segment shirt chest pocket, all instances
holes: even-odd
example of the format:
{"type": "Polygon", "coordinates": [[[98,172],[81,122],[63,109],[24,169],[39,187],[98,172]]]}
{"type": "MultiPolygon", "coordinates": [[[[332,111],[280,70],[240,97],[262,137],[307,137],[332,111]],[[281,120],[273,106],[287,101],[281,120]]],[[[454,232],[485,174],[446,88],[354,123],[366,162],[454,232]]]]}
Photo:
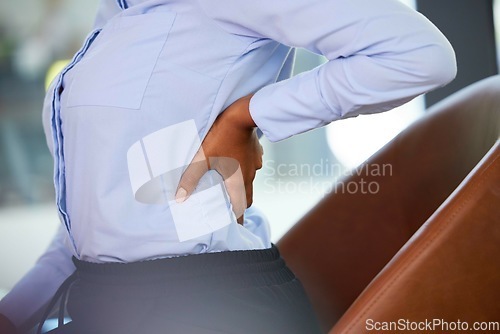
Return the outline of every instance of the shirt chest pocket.
{"type": "Polygon", "coordinates": [[[70,84],[67,102],[67,107],[85,106],[107,106],[131,109],[140,109],[143,97],[149,81],[176,16],[175,12],[155,12],[138,15],[117,17],[106,26],[102,30],[81,60],[74,68],[73,80],[70,84]]]}

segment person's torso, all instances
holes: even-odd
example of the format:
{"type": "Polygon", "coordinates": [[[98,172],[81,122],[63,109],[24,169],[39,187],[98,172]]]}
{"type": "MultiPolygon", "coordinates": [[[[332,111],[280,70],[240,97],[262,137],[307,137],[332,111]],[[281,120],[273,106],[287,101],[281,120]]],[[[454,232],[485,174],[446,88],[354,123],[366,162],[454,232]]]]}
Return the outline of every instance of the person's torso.
{"type": "Polygon", "coordinates": [[[48,142],[55,159],[55,184],[60,217],[68,230],[76,255],[81,259],[95,262],[120,261],[125,262],[183,254],[270,247],[266,224],[258,215],[247,212],[246,228],[236,223],[220,176],[212,170],[205,175],[195,195],[183,204],[176,204],[172,197],[183,169],[189,164],[205,135],[219,113],[236,99],[276,80],[290,49],[271,40],[232,35],[222,29],[198,7],[196,0],[188,1],[131,1],[126,9],[120,9],[91,35],[72,62],[51,85],[44,105],[44,121],[48,142]]]}

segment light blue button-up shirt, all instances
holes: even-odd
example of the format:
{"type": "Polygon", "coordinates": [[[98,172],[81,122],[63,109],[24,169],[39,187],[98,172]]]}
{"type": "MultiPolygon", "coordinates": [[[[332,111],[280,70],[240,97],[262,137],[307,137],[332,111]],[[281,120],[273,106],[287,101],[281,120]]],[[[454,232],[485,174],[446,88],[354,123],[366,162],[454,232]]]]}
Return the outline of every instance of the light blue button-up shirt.
{"type": "Polygon", "coordinates": [[[246,211],[244,226],[237,225],[219,175],[211,170],[203,179],[196,194],[180,205],[171,200],[181,172],[189,163],[217,116],[236,99],[256,91],[250,103],[251,115],[266,137],[274,142],[326,124],[338,119],[388,110],[450,81],[456,73],[454,53],[446,38],[423,16],[395,0],[231,0],[102,0],[95,27],[71,62],[52,84],[45,99],[44,122],[49,147],[54,157],[54,179],[57,205],[63,227],[49,250],[32,270],[0,304],[0,310],[20,326],[48,300],[56,287],[72,270],[70,255],[92,262],[126,262],[195,253],[266,248],[270,246],[269,229],[261,215],[252,209],[246,211]],[[295,47],[302,47],[325,56],[329,61],[312,70],[289,79],[295,47]]]}

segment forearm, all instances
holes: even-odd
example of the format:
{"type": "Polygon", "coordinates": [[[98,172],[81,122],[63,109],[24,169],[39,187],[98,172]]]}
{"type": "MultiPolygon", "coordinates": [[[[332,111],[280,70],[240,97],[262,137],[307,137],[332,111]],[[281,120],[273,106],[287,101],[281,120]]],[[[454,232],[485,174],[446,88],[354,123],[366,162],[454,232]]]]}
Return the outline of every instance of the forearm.
{"type": "Polygon", "coordinates": [[[36,324],[42,311],[59,286],[74,270],[74,266],[71,260],[72,255],[66,247],[64,242],[66,235],[66,231],[61,227],[48,249],[39,259],[35,265],[14,287],[0,302],[0,313],[7,317],[10,321],[20,332],[24,332],[28,330],[36,324]]]}
{"type": "Polygon", "coordinates": [[[225,111],[220,117],[224,117],[229,122],[235,126],[244,129],[252,129],[256,127],[255,121],[253,119],[251,115],[249,106],[252,98],[255,94],[250,94],[241,98],[235,102],[235,107],[237,104],[238,108],[230,108],[225,111]]]}

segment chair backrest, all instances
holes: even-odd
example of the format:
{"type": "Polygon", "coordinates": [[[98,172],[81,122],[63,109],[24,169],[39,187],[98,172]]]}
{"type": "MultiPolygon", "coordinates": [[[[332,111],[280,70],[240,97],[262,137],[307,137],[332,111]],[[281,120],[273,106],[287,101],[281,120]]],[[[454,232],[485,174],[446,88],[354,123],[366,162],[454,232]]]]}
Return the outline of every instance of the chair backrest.
{"type": "Polygon", "coordinates": [[[357,334],[386,327],[392,329],[386,333],[399,333],[412,329],[418,332],[429,332],[448,333],[467,329],[471,332],[500,332],[500,140],[453,193],[428,220],[385,267],[363,292],[332,329],[329,334],[346,333],[357,334]]]}
{"type": "Polygon", "coordinates": [[[494,76],[463,89],[430,109],[425,117],[404,131],[371,158],[352,176],[340,181],[341,187],[329,194],[293,227],[278,243],[282,255],[304,285],[325,331],[332,327],[373,279],[411,237],[457,187],[460,183],[495,143],[500,133],[500,76],[494,76]],[[372,185],[371,191],[359,191],[362,185],[372,185]],[[357,184],[359,192],[352,191],[357,184]]]}

